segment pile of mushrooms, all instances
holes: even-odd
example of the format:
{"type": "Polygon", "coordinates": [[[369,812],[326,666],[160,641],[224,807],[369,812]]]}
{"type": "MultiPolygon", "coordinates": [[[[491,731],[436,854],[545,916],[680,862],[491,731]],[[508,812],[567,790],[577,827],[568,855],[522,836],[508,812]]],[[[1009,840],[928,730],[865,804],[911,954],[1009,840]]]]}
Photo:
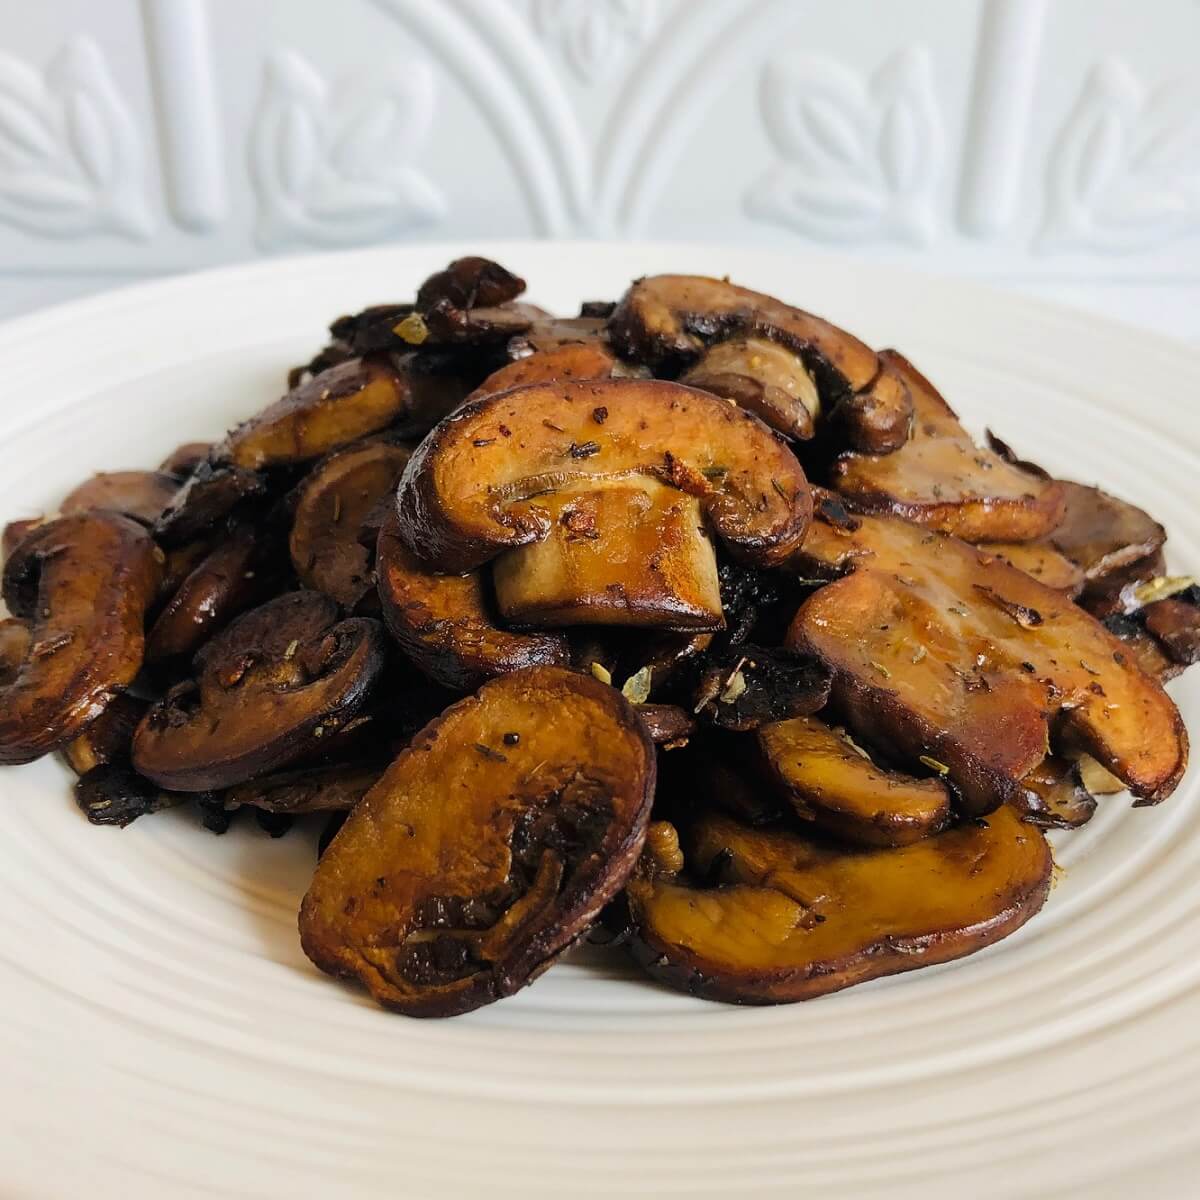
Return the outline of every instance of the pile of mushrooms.
{"type": "Polygon", "coordinates": [[[3,594],[11,616],[0,624],[0,761],[17,765],[56,751],[78,776],[76,800],[92,824],[118,827],[173,806],[219,833],[244,809],[275,837],[299,822],[323,827],[318,863],[298,917],[303,950],[322,971],[359,981],[381,1005],[417,1017],[461,1014],[522,989],[582,939],[626,950],[655,978],[699,996],[741,1003],[790,1002],[968,954],[1013,932],[1044,904],[1053,866],[1045,829],[1084,825],[1104,795],[1127,788],[1142,806],[1167,799],[1187,766],[1187,732],[1162,685],[1200,657],[1200,588],[1164,569],[1165,530],[1145,512],[1096,488],[1054,478],[995,438],[979,446],[932,383],[895,350],[877,352],[827,321],[724,280],[675,275],[636,280],[618,303],[590,302],[565,319],[520,301],[525,283],[496,262],[464,257],[422,283],[412,303],[384,303],[334,321],[329,344],[289,374],[287,394],[215,443],[182,445],[155,470],[99,474],[74,489],[55,515],[5,528],[3,594]]]}

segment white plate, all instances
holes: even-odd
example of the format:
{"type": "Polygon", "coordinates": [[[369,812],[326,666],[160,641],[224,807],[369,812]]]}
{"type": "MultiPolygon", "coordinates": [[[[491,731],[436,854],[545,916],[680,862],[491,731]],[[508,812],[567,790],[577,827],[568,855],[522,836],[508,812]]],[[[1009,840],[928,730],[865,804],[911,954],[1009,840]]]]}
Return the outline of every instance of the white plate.
{"type": "MultiPolygon", "coordinates": [[[[1010,940],[968,959],[789,1008],[740,1009],[696,1001],[646,982],[617,955],[580,957],[557,967],[518,997],[455,1021],[412,1021],[378,1012],[359,992],[321,977],[299,952],[294,913],[314,864],[311,838],[273,840],[248,827],[215,839],[178,811],[142,820],[123,832],[90,828],[70,800],[67,771],[50,760],[0,774],[0,1193],[7,1197],[531,1197],[692,1196],[953,1197],[1192,1195],[1200,1154],[1200,804],[1195,771],[1161,808],[1135,811],[1112,797],[1085,830],[1055,839],[1063,872],[1044,912],[1010,940]]],[[[668,270],[726,273],[826,315],[878,346],[897,344],[933,377],[976,430],[988,423],[1050,470],[1103,485],[1146,506],[1169,526],[1171,567],[1199,573],[1200,359],[1177,344],[1005,295],[852,262],[732,249],[589,244],[483,246],[528,276],[531,298],[570,313],[581,299],[616,296],[635,274],[668,270]]],[[[327,319],[370,302],[408,296],[422,276],[465,248],[418,246],[261,264],[145,286],[68,306],[0,328],[0,519],[41,511],[93,469],[152,465],[178,442],[215,436],[280,393],[284,369],[320,344],[327,319]]],[[[1193,729],[1200,728],[1200,679],[1188,676],[1173,688],[1193,729]]]]}

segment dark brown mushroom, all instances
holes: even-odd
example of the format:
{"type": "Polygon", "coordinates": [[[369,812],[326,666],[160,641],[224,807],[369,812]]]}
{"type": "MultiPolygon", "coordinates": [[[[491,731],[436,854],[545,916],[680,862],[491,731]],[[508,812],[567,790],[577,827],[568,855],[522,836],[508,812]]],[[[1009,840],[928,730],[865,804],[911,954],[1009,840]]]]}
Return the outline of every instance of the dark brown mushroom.
{"type": "Polygon", "coordinates": [[[60,512],[65,515],[95,510],[106,510],[120,513],[149,526],[153,526],[181,487],[178,476],[160,471],[131,471],[99,472],[72,490],[62,502],[60,512]]]}
{"type": "Polygon", "coordinates": [[[74,793],[77,805],[92,824],[125,827],[138,818],[182,803],[188,797],[163,790],[131,769],[126,762],[117,761],[99,765],[85,773],[75,782],[74,793]]]}
{"type": "Polygon", "coordinates": [[[337,452],[315,468],[300,487],[289,540],[291,561],[302,584],[327,594],[349,611],[374,589],[374,542],[363,543],[364,527],[385,500],[390,501],[411,452],[407,447],[385,442],[374,442],[337,452]]]}
{"type": "Polygon", "coordinates": [[[158,467],[158,471],[184,478],[188,476],[203,462],[207,460],[213,448],[213,444],[206,442],[188,442],[180,445],[167,456],[158,467]]]}
{"type": "Polygon", "coordinates": [[[1025,777],[1013,805],[1026,821],[1044,828],[1077,828],[1087,823],[1096,812],[1097,801],[1082,784],[1076,763],[1056,756],[1050,756],[1025,777]]]}
{"type": "Polygon", "coordinates": [[[911,434],[903,446],[889,454],[845,453],[835,461],[831,475],[838,491],[852,497],[858,506],[895,514],[973,542],[1023,542],[1047,537],[1062,517],[1066,500],[1062,484],[1020,471],[991,450],[977,445],[931,383],[896,351],[882,351],[879,361],[907,385],[915,408],[911,434]]]}
{"type": "Polygon", "coordinates": [[[1142,613],[1146,629],[1163,645],[1172,659],[1185,668],[1200,661],[1200,606],[1181,596],[1173,596],[1149,603],[1142,613]]]}
{"type": "Polygon", "coordinates": [[[1097,488],[1059,480],[1057,485],[1065,495],[1064,515],[1048,538],[1049,543],[1083,570],[1088,584],[1096,585],[1108,577],[1152,556],[1161,549],[1166,539],[1165,529],[1144,511],[1097,488]]]}
{"type": "Polygon", "coordinates": [[[231,787],[224,794],[224,803],[227,810],[248,807],[275,814],[290,815],[351,810],[378,780],[387,766],[387,762],[363,761],[295,769],[254,779],[231,787]]]}
{"type": "Polygon", "coordinates": [[[1157,803],[1172,793],[1187,763],[1188,741],[1178,710],[1157,681],[1143,674],[1113,635],[1065,596],[977,548],[895,517],[860,515],[852,528],[830,524],[824,505],[818,505],[818,517],[794,565],[806,575],[850,569],[851,573],[814,593],[798,610],[787,644],[817,656],[834,672],[833,700],[855,734],[949,776],[969,812],[981,813],[1016,795],[1022,779],[1047,756],[1051,719],[1058,737],[1070,736],[1125,782],[1142,803],[1157,803]]]}
{"type": "Polygon", "coordinates": [[[171,791],[200,791],[227,787],[282,767],[308,753],[350,721],[364,705],[384,662],[383,634],[377,622],[362,617],[338,622],[337,604],[316,592],[283,594],[236,619],[195,656],[196,677],[177,685],[149,711],[134,736],[132,759],[137,771],[171,791]]]}
{"type": "Polygon", "coordinates": [[[389,631],[415,664],[429,677],[450,688],[466,690],[493,676],[536,665],[565,665],[569,653],[566,638],[561,633],[518,633],[501,628],[492,615],[486,576],[478,572],[461,575],[436,574],[413,555],[401,541],[398,516],[393,510],[387,514],[379,535],[375,569],[383,619],[389,631]]]}
{"type": "Polygon", "coordinates": [[[416,554],[440,571],[467,571],[507,551],[496,571],[500,610],[513,624],[654,624],[669,628],[715,628],[721,623],[715,555],[707,534],[708,526],[739,559],[764,564],[780,560],[798,544],[811,509],[807,484],[797,459],[758,419],[708,394],[665,382],[632,380],[601,380],[521,387],[468,403],[440,424],[415,452],[400,486],[401,535],[416,554]]]}
{"type": "Polygon", "coordinates": [[[279,585],[281,573],[271,559],[264,535],[252,526],[243,525],[235,528],[209,551],[181,581],[155,620],[147,637],[146,654],[148,661],[157,662],[191,655],[209,638],[236,616],[269,596],[279,585]]]}
{"type": "Polygon", "coordinates": [[[684,708],[672,704],[650,703],[638,703],[635,709],[653,743],[666,749],[681,748],[695,731],[697,722],[684,708]]]}
{"type": "Polygon", "coordinates": [[[207,460],[196,468],[157,520],[154,529],[156,538],[167,548],[181,547],[213,532],[220,523],[245,504],[265,496],[269,487],[262,473],[231,465],[215,465],[207,460]]]}
{"type": "Polygon", "coordinates": [[[574,671],[542,666],[491,681],[427,726],[351,813],[320,861],[300,912],[301,945],[316,965],[330,974],[359,978],[379,1004],[413,1016],[451,1016],[512,994],[532,981],[584,932],[628,878],[644,842],[654,788],[654,751],[632,707],[614,690],[574,671]]]}
{"type": "Polygon", "coordinates": [[[29,622],[14,618],[0,619],[0,686],[6,686],[16,678],[28,654],[32,636],[29,622]]]}
{"type": "Polygon", "coordinates": [[[537,354],[548,353],[565,349],[586,347],[614,354],[608,344],[607,319],[582,316],[575,318],[549,317],[534,320],[527,331],[512,338],[507,345],[507,354],[510,359],[517,360],[537,354]]]}
{"type": "Polygon", "coordinates": [[[13,520],[4,525],[0,548],[5,559],[11,556],[24,538],[46,522],[47,518],[42,515],[29,518],[13,520]]]}
{"type": "Polygon", "coordinates": [[[472,400],[495,393],[529,385],[562,381],[611,378],[623,374],[622,366],[610,350],[598,344],[574,343],[552,349],[542,350],[511,362],[491,373],[472,393],[472,400]]]}
{"type": "Polygon", "coordinates": [[[714,647],[697,658],[699,677],[690,697],[692,710],[716,727],[743,732],[792,717],[809,715],[822,709],[829,699],[831,680],[828,670],[813,657],[778,648],[770,648],[744,642],[733,646],[714,647]]]}
{"type": "Polygon", "coordinates": [[[11,613],[28,624],[30,639],[26,656],[10,682],[0,688],[0,764],[28,762],[66,744],[102,713],[113,697],[133,681],[142,665],[144,616],[158,593],[162,555],[142,526],[124,516],[98,511],[59,518],[40,527],[22,541],[4,568],[2,592],[11,613]]]}
{"type": "Polygon", "coordinates": [[[417,290],[417,309],[426,310],[442,300],[460,309],[497,306],[513,300],[525,291],[525,281],[496,262],[479,256],[466,256],[453,261],[444,269],[428,277],[417,290]]]}
{"type": "Polygon", "coordinates": [[[631,879],[626,891],[634,930],[631,946],[635,959],[656,978],[691,994],[731,1003],[772,1004],[805,1000],[876,978],[960,958],[1010,935],[1040,909],[1049,891],[1053,862],[1043,834],[1006,806],[989,816],[905,846],[847,851],[790,832],[750,829],[724,816],[705,816],[689,834],[686,857],[689,868],[699,878],[716,876],[717,887],[700,888],[672,879],[631,879]]]}

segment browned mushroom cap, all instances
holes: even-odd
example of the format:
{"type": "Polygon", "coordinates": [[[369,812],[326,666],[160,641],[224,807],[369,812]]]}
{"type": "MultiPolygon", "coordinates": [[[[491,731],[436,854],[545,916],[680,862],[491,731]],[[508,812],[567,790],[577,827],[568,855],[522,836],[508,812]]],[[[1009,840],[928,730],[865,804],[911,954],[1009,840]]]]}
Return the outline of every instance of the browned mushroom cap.
{"type": "Polygon", "coordinates": [[[324,972],[358,978],[383,1006],[417,1017],[460,1014],[511,994],[527,984],[583,933],[625,882],[643,845],[653,794],[655,753],[633,709],[616,690],[570,670],[541,666],[493,680],[428,724],[353,811],[323,856],[300,911],[301,942],[307,954],[324,972]]]}
{"type": "Polygon", "coordinates": [[[207,460],[214,446],[207,442],[188,442],[180,445],[167,456],[158,467],[158,471],[182,477],[188,476],[203,462],[207,460]]]}
{"type": "Polygon", "coordinates": [[[938,778],[917,778],[877,765],[843,733],[813,715],[765,725],[757,731],[758,746],[769,775],[801,818],[854,843],[878,846],[906,845],[937,832],[949,822],[950,796],[946,784],[938,778]]]}
{"type": "Polygon", "coordinates": [[[25,658],[12,680],[0,690],[0,763],[28,762],[67,743],[102,712],[113,696],[130,684],[142,665],[144,615],[158,592],[162,555],[141,525],[115,513],[95,512],[61,518],[42,526],[23,541],[3,569],[3,596],[12,614],[30,625],[30,644],[25,658]]]}
{"type": "Polygon", "coordinates": [[[1077,763],[1057,756],[1050,756],[1024,778],[1021,789],[1014,801],[1014,806],[1026,821],[1044,828],[1077,828],[1087,823],[1096,812],[1097,802],[1080,780],[1077,763]]]}
{"type": "Polygon", "coordinates": [[[411,401],[411,377],[398,371],[391,361],[381,357],[346,361],[301,384],[258,415],[231,432],[217,456],[245,469],[306,462],[389,426],[404,414],[411,401]]]}
{"type": "Polygon", "coordinates": [[[458,308],[490,307],[510,302],[525,291],[525,281],[496,262],[479,256],[466,256],[451,262],[448,267],[428,277],[417,291],[417,308],[425,311],[443,300],[458,308]]]}
{"type": "Polygon", "coordinates": [[[227,790],[224,795],[225,808],[231,810],[245,806],[276,814],[296,815],[319,812],[347,811],[354,807],[380,778],[387,764],[383,762],[366,761],[343,763],[290,770],[241,783],[227,790]]]}
{"type": "Polygon", "coordinates": [[[90,723],[80,735],[63,747],[62,756],[72,770],[81,776],[109,762],[128,759],[134,731],[149,707],[149,702],[124,693],[116,694],[98,718],[90,723]]]}
{"type": "Polygon", "coordinates": [[[915,411],[911,436],[899,450],[885,455],[845,453],[834,463],[833,476],[837,490],[853,497],[858,505],[893,513],[974,542],[1024,542],[1047,536],[1062,517],[1065,500],[1061,484],[1025,473],[989,449],[977,446],[951,409],[924,376],[894,350],[880,354],[881,363],[898,373],[910,390],[915,411]]]}
{"type": "Polygon", "coordinates": [[[1059,480],[1058,485],[1065,493],[1065,508],[1063,517],[1048,538],[1051,545],[1081,568],[1089,585],[1094,585],[1122,570],[1155,554],[1165,543],[1166,533],[1163,527],[1140,508],[1093,487],[1059,480]]]}
{"type": "Polygon", "coordinates": [[[840,438],[853,450],[868,454],[889,454],[904,446],[911,434],[915,413],[912,392],[904,373],[898,370],[890,352],[879,355],[880,370],[872,383],[861,391],[843,398],[832,411],[832,422],[840,438]]]}
{"type": "Polygon", "coordinates": [[[1054,719],[1056,734],[1073,737],[1147,804],[1170,795],[1187,764],[1187,739],[1178,710],[1157,682],[1143,673],[1112,634],[1061,593],[976,548],[895,517],[862,515],[849,527],[831,524],[824,502],[796,564],[806,574],[851,569],[853,573],[815,592],[801,607],[788,634],[788,644],[817,655],[834,671],[833,698],[856,735],[949,774],[969,812],[982,812],[1015,795],[1023,778],[1047,756],[1049,720],[1054,719]]]}
{"type": "Polygon", "coordinates": [[[660,381],[603,380],[521,388],[468,403],[442,422],[415,452],[398,491],[403,535],[414,552],[440,570],[465,571],[482,564],[503,551],[541,541],[553,532],[564,547],[571,528],[554,525],[545,498],[572,490],[587,491],[606,481],[627,485],[636,476],[661,481],[695,497],[716,533],[736,556],[762,564],[781,560],[800,542],[812,506],[806,481],[797,459],[756,418],[708,394],[660,381]]]}
{"type": "Polygon", "coordinates": [[[800,353],[812,371],[823,400],[831,404],[845,394],[866,388],[876,376],[878,365],[875,352],[848,333],[827,322],[766,295],[718,279],[697,276],[667,275],[638,279],[621,300],[610,321],[610,337],[622,355],[660,367],[694,360],[708,344],[736,334],[762,333],[800,353]]]}
{"type": "Polygon", "coordinates": [[[812,439],[822,404],[815,381],[799,355],[788,348],[763,337],[739,337],[719,342],[708,348],[692,367],[680,377],[679,381],[734,401],[783,435],[801,440],[812,439]]]}
{"type": "Polygon", "coordinates": [[[60,512],[65,515],[94,510],[107,510],[123,514],[152,527],[180,489],[180,480],[174,475],[163,472],[141,471],[134,470],[96,474],[72,490],[60,505],[60,512]]]}
{"type": "Polygon", "coordinates": [[[361,709],[384,662],[383,632],[376,622],[364,618],[338,622],[337,604],[316,592],[287,593],[241,616],[196,654],[197,679],[177,685],[149,711],[135,734],[132,759],[138,773],[171,790],[196,791],[226,787],[278,768],[312,751],[326,734],[332,736],[361,709]]]}
{"type": "Polygon", "coordinates": [[[267,491],[266,480],[258,472],[230,465],[216,465],[205,461],[196,468],[158,519],[154,528],[155,536],[166,547],[180,547],[212,531],[216,526],[245,502],[264,496],[267,491]]]}
{"type": "Polygon", "coordinates": [[[279,583],[279,571],[269,561],[262,534],[249,525],[235,529],[204,556],[184,578],[155,620],[147,637],[146,655],[149,662],[192,655],[196,649],[234,617],[266,597],[279,583]]]}
{"type": "Polygon", "coordinates": [[[535,665],[565,665],[569,654],[566,637],[558,633],[515,633],[499,627],[491,615],[486,578],[479,571],[461,576],[437,574],[414,557],[400,538],[398,515],[393,511],[388,514],[380,531],[376,561],[377,583],[385,626],[415,664],[434,680],[450,688],[464,690],[494,676],[535,665]]]}
{"type": "Polygon", "coordinates": [[[1126,567],[1115,569],[1094,583],[1086,585],[1078,600],[1079,604],[1099,619],[1121,614],[1131,614],[1151,600],[1162,582],[1169,579],[1164,552],[1159,550],[1145,558],[1137,560],[1126,567]]]}
{"type": "Polygon", "coordinates": [[[411,452],[406,446],[377,442],[337,452],[315,468],[300,487],[289,542],[290,558],[303,585],[323,592],[348,609],[354,608],[374,586],[373,564],[374,546],[364,545],[361,539],[365,524],[384,498],[390,499],[411,452]]]}
{"type": "Polygon", "coordinates": [[[963,957],[1010,935],[1041,908],[1049,889],[1053,863],[1044,835],[1006,807],[987,817],[903,847],[843,851],[793,833],[749,829],[721,815],[703,818],[688,838],[687,865],[701,877],[715,871],[724,886],[701,890],[671,881],[631,880],[626,892],[635,929],[633,956],[655,977],[692,994],[732,1003],[771,1004],[805,1000],[872,979],[963,957]]]}
{"type": "Polygon", "coordinates": [[[696,723],[692,715],[675,704],[641,703],[636,705],[636,711],[650,738],[654,743],[668,749],[681,748],[695,731],[696,723]]]}

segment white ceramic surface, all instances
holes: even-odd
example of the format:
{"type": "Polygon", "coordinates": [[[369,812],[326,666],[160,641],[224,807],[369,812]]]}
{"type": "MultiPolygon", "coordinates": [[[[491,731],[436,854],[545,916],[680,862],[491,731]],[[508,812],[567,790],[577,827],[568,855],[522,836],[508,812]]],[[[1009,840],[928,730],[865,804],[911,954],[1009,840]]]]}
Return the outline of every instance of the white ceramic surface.
{"type": "MultiPolygon", "coordinates": [[[[123,832],[90,828],[71,802],[66,769],[48,761],[0,773],[0,1194],[7,1197],[453,1197],[772,1196],[971,1198],[1191,1196],[1200,1162],[1200,792],[1194,770],[1163,807],[1136,811],[1112,797],[1084,831],[1055,838],[1062,872],[1045,911],[1009,941],[962,962],[880,982],[804,1005],[750,1011],[696,1001],[646,982],[617,955],[580,954],[513,999],[452,1022],[417,1022],[385,1014],[307,965],[297,943],[294,912],[313,865],[313,838],[296,832],[277,842],[247,827],[216,839],[179,811],[144,819],[123,832]]],[[[986,423],[1053,471],[1102,484],[1147,506],[1169,526],[1171,567],[1200,573],[1200,524],[1194,489],[1200,458],[1200,357],[1180,345],[1008,296],[857,262],[745,250],[594,244],[484,246],[529,277],[531,298],[568,312],[582,299],[613,296],[636,274],[668,269],[728,273],[842,322],[875,345],[898,345],[932,376],[977,431],[986,423]]],[[[90,470],[152,464],[179,441],[210,437],[279,393],[285,368],[319,344],[327,318],[369,302],[401,296],[461,247],[434,246],[277,261],[131,289],[0,326],[0,519],[43,510],[90,470]]],[[[1200,728],[1200,678],[1171,685],[1194,731],[1200,728]]]]}

